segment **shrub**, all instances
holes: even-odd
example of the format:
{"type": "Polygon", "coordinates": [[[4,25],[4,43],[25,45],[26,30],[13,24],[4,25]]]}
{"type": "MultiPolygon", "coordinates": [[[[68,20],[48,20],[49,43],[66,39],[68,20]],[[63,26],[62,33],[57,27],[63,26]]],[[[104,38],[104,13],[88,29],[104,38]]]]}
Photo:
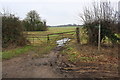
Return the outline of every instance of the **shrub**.
{"type": "Polygon", "coordinates": [[[21,24],[21,20],[20,22],[19,18],[15,17],[16,16],[9,14],[11,15],[3,16],[2,19],[2,47],[5,48],[6,48],[11,45],[20,46],[26,45],[27,40],[26,39],[23,34],[23,28],[21,24]]]}

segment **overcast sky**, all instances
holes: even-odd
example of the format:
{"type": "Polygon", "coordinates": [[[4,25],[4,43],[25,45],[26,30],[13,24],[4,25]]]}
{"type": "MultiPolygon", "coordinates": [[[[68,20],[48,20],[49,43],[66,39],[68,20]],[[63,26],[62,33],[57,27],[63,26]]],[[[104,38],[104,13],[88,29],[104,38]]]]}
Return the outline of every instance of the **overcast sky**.
{"type": "MultiPolygon", "coordinates": [[[[16,14],[20,19],[24,19],[26,16],[27,12],[29,12],[31,10],[35,10],[39,13],[41,18],[46,20],[47,21],[47,25],[54,25],[71,24],[82,24],[82,23],[79,18],[79,14],[83,12],[84,5],[85,6],[90,6],[90,4],[94,1],[107,1],[105,0],[0,0],[0,12],[2,12],[4,7],[4,9],[5,9],[11,13],[16,14]]],[[[109,0],[115,5],[113,6],[117,6],[118,1],[120,1],[120,0],[109,0]]]]}

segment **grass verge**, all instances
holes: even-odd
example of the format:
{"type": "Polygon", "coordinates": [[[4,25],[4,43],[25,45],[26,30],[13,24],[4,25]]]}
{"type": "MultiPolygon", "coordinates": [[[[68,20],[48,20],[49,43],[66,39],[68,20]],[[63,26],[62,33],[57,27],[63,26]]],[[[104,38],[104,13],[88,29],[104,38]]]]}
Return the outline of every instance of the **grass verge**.
{"type": "Polygon", "coordinates": [[[25,47],[18,48],[11,50],[2,52],[2,59],[10,59],[19,55],[27,52],[33,48],[32,46],[23,46],[25,47]]]}
{"type": "Polygon", "coordinates": [[[79,61],[86,62],[95,61],[96,59],[97,58],[93,57],[92,56],[85,53],[84,52],[83,50],[82,52],[78,46],[80,46],[80,44],[78,44],[74,41],[76,40],[72,41],[68,44],[65,46],[63,51],[61,51],[61,55],[62,54],[66,55],[67,60],[69,60],[69,61],[74,63],[77,62],[81,62],[79,61]]]}
{"type": "Polygon", "coordinates": [[[116,64],[118,60],[117,55],[119,53],[115,52],[118,51],[117,46],[113,47],[101,47],[101,49],[100,53],[98,53],[98,49],[97,46],[93,46],[88,44],[81,45],[76,43],[75,41],[71,41],[69,44],[67,44],[61,52],[61,54],[65,55],[68,61],[75,63],[86,62],[90,63],[93,62],[101,63],[110,64],[116,64]]]}

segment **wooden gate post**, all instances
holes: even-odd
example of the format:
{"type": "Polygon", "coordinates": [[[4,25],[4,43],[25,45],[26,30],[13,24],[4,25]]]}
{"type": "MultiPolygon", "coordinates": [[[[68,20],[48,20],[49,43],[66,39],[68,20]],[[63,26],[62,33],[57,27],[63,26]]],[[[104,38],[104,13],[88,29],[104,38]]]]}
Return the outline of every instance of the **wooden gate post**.
{"type": "Polygon", "coordinates": [[[47,35],[47,42],[49,42],[50,38],[49,40],[49,35],[47,35]]]}
{"type": "Polygon", "coordinates": [[[80,33],[79,35],[80,32],[78,26],[76,29],[76,33],[77,43],[80,43],[80,33]]]}

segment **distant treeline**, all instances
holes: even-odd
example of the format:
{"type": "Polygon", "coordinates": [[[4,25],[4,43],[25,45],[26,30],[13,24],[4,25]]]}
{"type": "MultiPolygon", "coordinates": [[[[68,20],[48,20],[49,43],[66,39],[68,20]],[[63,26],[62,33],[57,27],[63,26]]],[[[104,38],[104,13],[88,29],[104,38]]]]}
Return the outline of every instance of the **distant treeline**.
{"type": "Polygon", "coordinates": [[[84,25],[79,25],[73,24],[69,24],[67,25],[63,25],[51,26],[47,26],[50,27],[79,27],[84,25]]]}

